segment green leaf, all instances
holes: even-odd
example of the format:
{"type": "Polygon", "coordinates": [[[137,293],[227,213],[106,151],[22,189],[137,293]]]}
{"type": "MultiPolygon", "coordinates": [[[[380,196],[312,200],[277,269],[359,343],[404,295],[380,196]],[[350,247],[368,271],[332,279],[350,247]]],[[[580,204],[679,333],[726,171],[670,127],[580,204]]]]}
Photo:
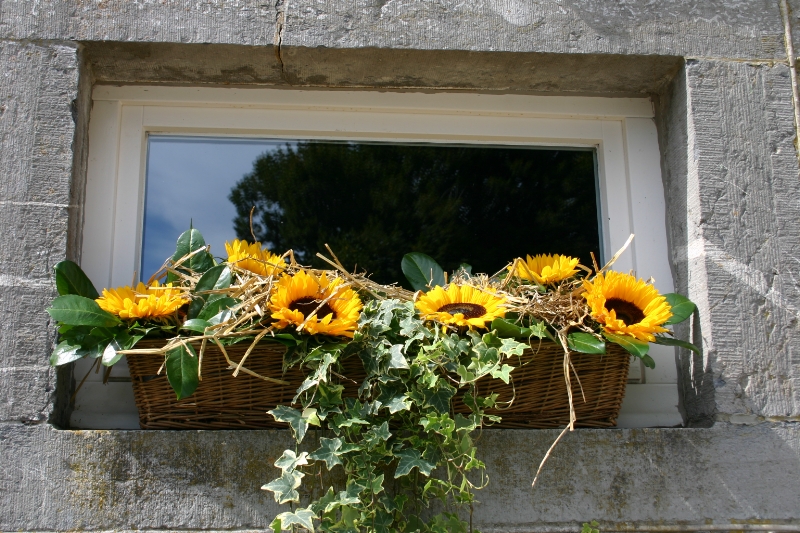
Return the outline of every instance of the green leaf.
{"type": "Polygon", "coordinates": [[[317,516],[309,509],[299,509],[293,512],[285,512],[278,515],[270,527],[277,532],[284,530],[293,530],[292,526],[297,525],[308,530],[312,533],[314,532],[313,521],[317,516]],[[275,525],[277,522],[279,525],[275,525]]]}
{"type": "Polygon", "coordinates": [[[239,301],[233,298],[227,297],[221,297],[213,299],[209,298],[209,300],[199,313],[197,317],[199,319],[209,321],[221,312],[221,311],[229,309],[233,307],[239,303],[239,301]]]}
{"type": "Polygon", "coordinates": [[[194,290],[195,293],[205,291],[229,288],[231,283],[231,272],[229,267],[225,264],[221,264],[207,270],[200,278],[197,283],[194,290]]]}
{"type": "Polygon", "coordinates": [[[528,338],[531,336],[532,332],[530,328],[521,327],[507,320],[500,318],[495,318],[491,324],[490,329],[496,332],[498,337],[505,338],[528,338]]]}
{"type": "Polygon", "coordinates": [[[663,325],[669,325],[679,323],[689,318],[694,313],[696,306],[691,300],[677,293],[668,293],[663,295],[671,307],[672,316],[663,325]]]}
{"type": "Polygon", "coordinates": [[[383,404],[383,407],[389,409],[390,414],[394,414],[400,411],[410,410],[411,406],[411,402],[405,394],[400,394],[393,397],[383,404]]]}
{"type": "Polygon", "coordinates": [[[582,332],[576,332],[568,335],[567,338],[569,348],[576,352],[590,354],[605,354],[606,352],[605,342],[591,334],[582,332]]]}
{"type": "Polygon", "coordinates": [[[299,444],[303,440],[309,425],[319,425],[319,420],[314,409],[307,409],[302,412],[296,409],[286,406],[281,405],[267,412],[272,415],[276,421],[288,423],[292,429],[296,440],[299,444]]]}
{"type": "Polygon", "coordinates": [[[296,470],[297,466],[308,465],[308,452],[301,452],[298,457],[293,450],[285,450],[282,455],[274,464],[275,467],[280,468],[284,472],[296,470]]]}
{"type": "Polygon", "coordinates": [[[184,322],[184,323],[181,327],[181,329],[197,332],[203,334],[207,328],[213,325],[205,320],[194,318],[196,319],[190,319],[184,322]]]}
{"type": "Polygon", "coordinates": [[[122,358],[123,354],[117,353],[121,350],[127,350],[132,348],[144,335],[135,335],[131,336],[127,331],[121,331],[109,342],[104,351],[102,357],[102,364],[106,366],[112,366],[122,358]]]}
{"type": "Polygon", "coordinates": [[[337,508],[340,504],[336,494],[334,492],[332,487],[328,487],[328,490],[325,495],[315,502],[311,504],[310,508],[318,513],[327,513],[337,508]]]}
{"type": "Polygon", "coordinates": [[[655,362],[650,355],[644,355],[641,359],[646,367],[653,369],[655,368],[655,362]]]}
{"type": "Polygon", "coordinates": [[[393,344],[389,352],[390,354],[390,359],[388,365],[388,369],[409,369],[409,366],[407,362],[405,357],[402,352],[403,346],[402,344],[393,344]]]}
{"type": "Polygon", "coordinates": [[[56,298],[53,302],[51,307],[47,311],[56,321],[62,324],[75,325],[81,325],[103,327],[111,327],[122,323],[117,317],[103,310],[99,306],[94,300],[84,297],[76,295],[64,295],[56,298]]]}
{"type": "Polygon", "coordinates": [[[296,470],[284,471],[280,477],[262,486],[261,489],[270,491],[274,493],[275,501],[279,504],[290,502],[299,502],[299,494],[296,489],[300,486],[304,474],[296,470]]]}
{"type": "Polygon", "coordinates": [[[655,335],[656,340],[655,343],[660,345],[675,346],[686,348],[693,351],[697,353],[701,353],[699,348],[693,344],[686,341],[681,340],[670,337],[655,335]]]}
{"type": "Polygon", "coordinates": [[[74,345],[65,340],[59,343],[54,350],[50,358],[50,364],[53,366],[60,366],[74,361],[80,359],[86,355],[86,351],[79,345],[74,345]]]}
{"type": "MultiPolygon", "coordinates": [[[[176,245],[176,250],[172,258],[173,263],[192,252],[206,246],[204,239],[198,230],[192,228],[179,236],[176,245]]],[[[183,263],[179,266],[186,267],[196,272],[204,272],[213,266],[213,258],[208,252],[199,252],[183,263]]]]}
{"type": "Polygon", "coordinates": [[[399,460],[397,468],[394,477],[395,479],[409,474],[412,469],[416,467],[422,475],[429,476],[435,465],[423,459],[419,451],[415,449],[405,449],[395,453],[399,460]]]}
{"type": "Polygon", "coordinates": [[[501,379],[503,381],[508,385],[510,378],[509,373],[515,369],[507,364],[503,364],[501,368],[494,369],[490,372],[492,377],[501,379]]]}
{"type": "Polygon", "coordinates": [[[606,332],[603,332],[603,336],[608,340],[617,344],[636,357],[643,358],[649,352],[649,343],[635,339],[635,338],[625,335],[619,335],[606,332]]]}
{"type": "Polygon", "coordinates": [[[499,349],[501,353],[507,356],[516,355],[522,355],[525,349],[528,348],[528,344],[524,343],[520,343],[513,339],[506,338],[501,340],[501,346],[499,349]]]}
{"type": "Polygon", "coordinates": [[[435,409],[440,413],[450,413],[450,401],[455,393],[455,388],[447,384],[443,384],[435,389],[425,389],[423,393],[425,397],[425,403],[435,409]]]}
{"type": "Polygon", "coordinates": [[[193,347],[188,344],[181,344],[167,352],[166,365],[167,377],[173,389],[176,393],[178,400],[188,397],[195,391],[199,383],[198,378],[198,372],[199,368],[198,359],[193,347]]]}
{"type": "Polygon", "coordinates": [[[329,439],[322,437],[320,439],[320,448],[309,455],[309,458],[318,461],[324,461],[328,470],[331,470],[334,466],[343,464],[340,458],[341,452],[339,451],[342,445],[342,441],[338,438],[329,439]]]}
{"type": "Polygon", "coordinates": [[[444,272],[441,266],[432,258],[425,254],[417,252],[405,254],[401,263],[401,269],[414,290],[418,290],[426,292],[433,286],[444,286],[444,272]]]}
{"type": "Polygon", "coordinates": [[[93,300],[98,298],[99,294],[87,276],[77,264],[68,260],[57,263],[54,268],[56,285],[59,295],[76,295],[85,297],[93,300]]]}

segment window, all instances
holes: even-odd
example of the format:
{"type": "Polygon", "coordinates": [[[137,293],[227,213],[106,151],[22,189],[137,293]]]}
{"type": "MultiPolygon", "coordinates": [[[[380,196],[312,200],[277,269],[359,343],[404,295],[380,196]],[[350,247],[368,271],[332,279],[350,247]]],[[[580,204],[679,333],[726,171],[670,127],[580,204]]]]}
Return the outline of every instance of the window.
{"type": "MultiPolygon", "coordinates": [[[[82,266],[98,287],[129,284],[142,263],[148,146],[176,138],[291,141],[415,144],[444,146],[525,147],[592,150],[596,153],[600,244],[600,254],[609,258],[633,232],[637,235],[632,246],[616,263],[616,269],[654,277],[661,292],[673,291],[667,251],[664,206],[656,132],[650,100],[445,93],[428,94],[363,91],[303,91],[276,89],[239,89],[99,86],[94,89],[83,243],[82,266]]],[[[619,423],[622,427],[669,426],[682,423],[677,408],[677,380],[673,349],[654,345],[655,371],[634,364],[619,423]]],[[[72,421],[74,428],[138,428],[130,387],[123,366],[115,367],[106,386],[100,374],[90,374],[78,395],[72,421]]],[[[88,363],[75,370],[79,381],[88,369],[88,363]]]]}

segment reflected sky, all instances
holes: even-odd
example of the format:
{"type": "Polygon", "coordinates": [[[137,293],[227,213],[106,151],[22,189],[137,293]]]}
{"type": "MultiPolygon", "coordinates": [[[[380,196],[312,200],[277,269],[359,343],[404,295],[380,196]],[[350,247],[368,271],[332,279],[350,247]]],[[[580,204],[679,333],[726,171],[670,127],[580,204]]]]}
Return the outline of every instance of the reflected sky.
{"type": "Polygon", "coordinates": [[[253,163],[257,157],[288,144],[284,141],[258,139],[186,137],[179,136],[151,135],[148,139],[148,149],[141,277],[145,281],[162,266],[165,259],[174,253],[176,240],[191,224],[203,234],[214,255],[220,257],[225,254],[224,242],[235,238],[232,221],[236,215],[235,208],[228,198],[232,185],[253,169],[253,163]]]}

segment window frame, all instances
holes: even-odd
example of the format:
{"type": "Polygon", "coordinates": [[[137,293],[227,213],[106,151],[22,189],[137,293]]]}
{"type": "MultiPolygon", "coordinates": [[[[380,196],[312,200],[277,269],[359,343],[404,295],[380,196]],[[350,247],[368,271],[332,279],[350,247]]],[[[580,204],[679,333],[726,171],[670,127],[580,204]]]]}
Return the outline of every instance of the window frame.
{"type": "MultiPolygon", "coordinates": [[[[666,237],[666,220],[658,143],[652,102],[647,98],[618,98],[489,94],[453,92],[408,92],[258,88],[213,88],[133,86],[96,86],[93,91],[82,247],[82,266],[96,285],[106,287],[130,284],[140,263],[143,223],[148,134],[161,134],[335,140],[464,143],[594,148],[596,152],[602,251],[606,259],[619,249],[633,232],[637,236],[627,252],[616,261],[615,269],[654,278],[660,292],[674,290],[666,237]]],[[[631,376],[639,385],[629,385],[620,419],[620,426],[674,425],[682,423],[677,408],[677,376],[673,349],[654,345],[655,371],[634,364],[631,376]]]]}

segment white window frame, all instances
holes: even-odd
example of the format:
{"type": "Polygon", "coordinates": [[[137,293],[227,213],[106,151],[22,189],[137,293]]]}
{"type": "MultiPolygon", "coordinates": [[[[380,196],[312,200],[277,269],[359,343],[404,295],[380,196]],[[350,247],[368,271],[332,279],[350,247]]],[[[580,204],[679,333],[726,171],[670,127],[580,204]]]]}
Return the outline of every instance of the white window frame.
{"type": "MultiPolygon", "coordinates": [[[[442,92],[433,93],[243,88],[125,87],[96,86],[93,92],[82,257],[82,267],[97,286],[108,287],[129,284],[140,263],[148,134],[166,134],[271,138],[280,139],[375,140],[382,141],[583,147],[596,148],[600,198],[602,246],[605,257],[610,257],[633,233],[637,235],[629,250],[615,263],[615,269],[655,278],[658,290],[671,293],[673,284],[668,255],[659,150],[652,103],[649,99],[482,94],[442,92]]],[[[670,426],[682,423],[677,408],[677,376],[673,349],[654,345],[650,351],[657,364],[654,371],[634,364],[628,388],[619,421],[621,427],[670,426]]],[[[91,404],[109,405],[109,401],[89,401],[89,396],[110,393],[89,387],[83,402],[78,398],[74,419],[83,427],[130,426],[132,420],[129,406],[127,423],[113,414],[89,413],[91,404]]]]}

